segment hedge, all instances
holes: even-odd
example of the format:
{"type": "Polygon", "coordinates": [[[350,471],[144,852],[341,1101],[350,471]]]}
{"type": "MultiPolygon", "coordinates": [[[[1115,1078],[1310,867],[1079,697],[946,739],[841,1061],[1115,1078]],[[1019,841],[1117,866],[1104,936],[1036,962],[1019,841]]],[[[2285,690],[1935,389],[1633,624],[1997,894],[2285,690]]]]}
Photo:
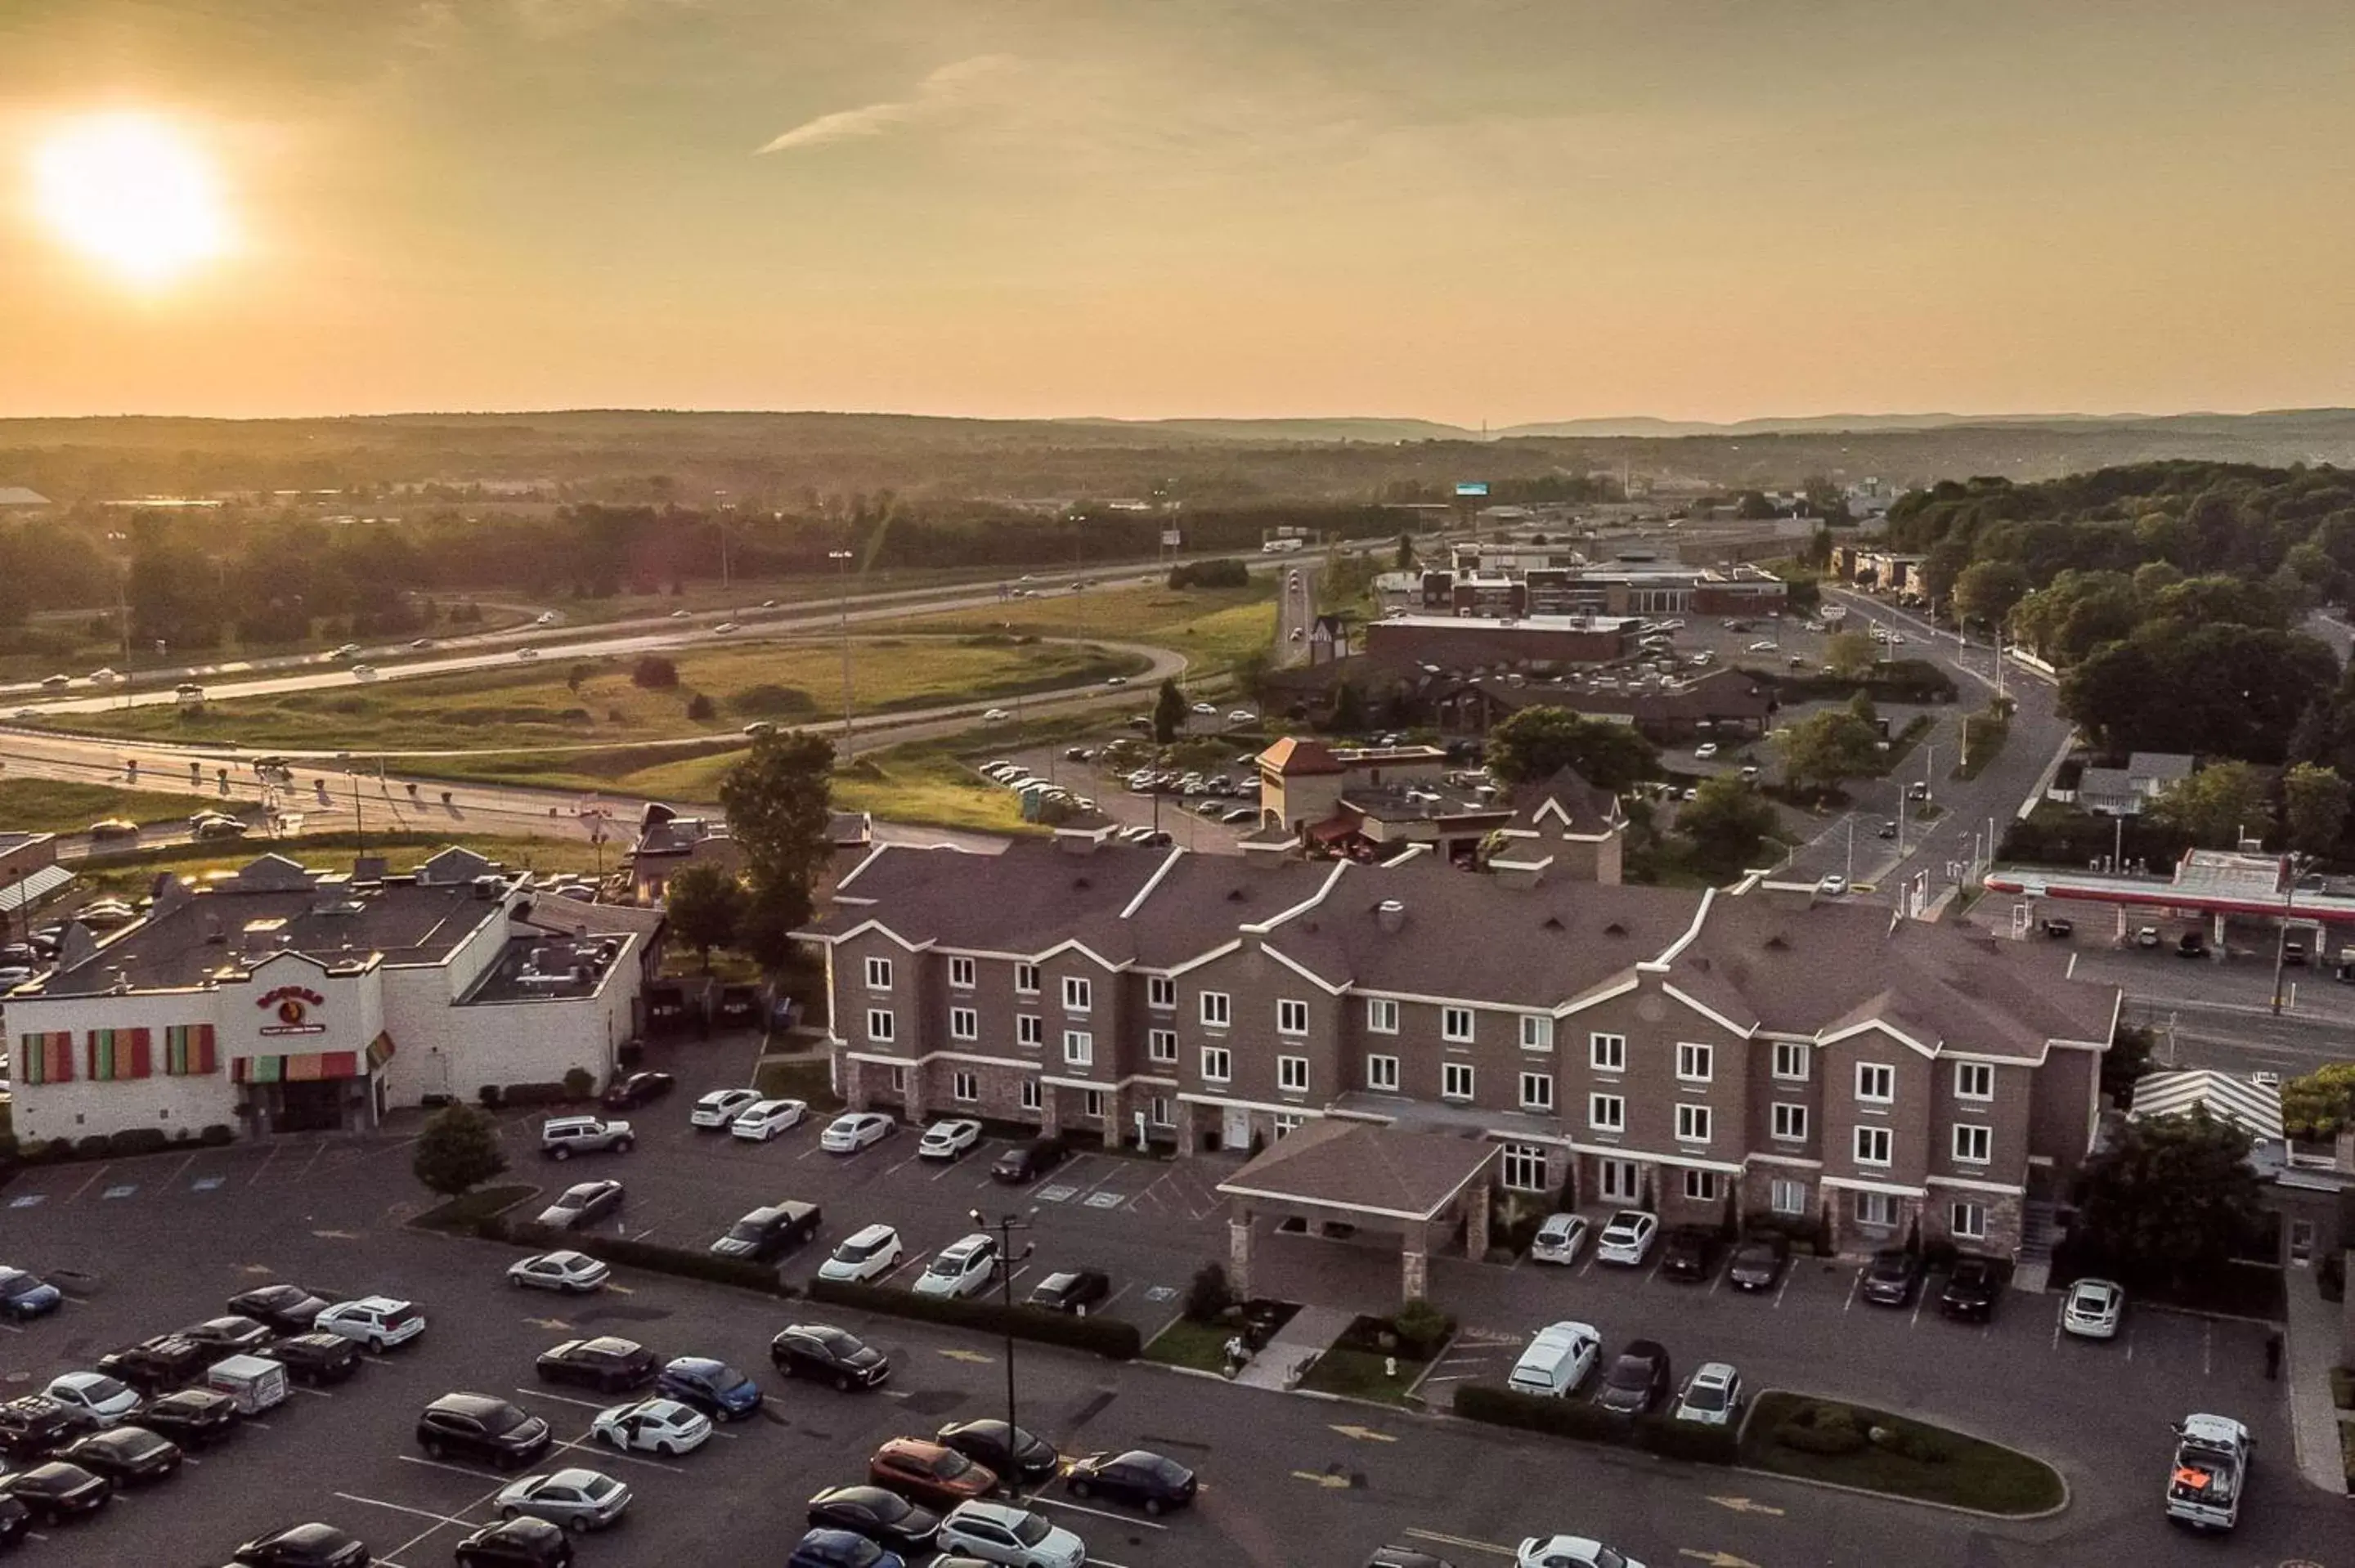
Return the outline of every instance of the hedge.
{"type": "Polygon", "coordinates": [[[1582,1441],[1637,1446],[1663,1457],[1709,1464],[1730,1465],[1737,1461],[1739,1439],[1736,1426],[1710,1426],[1647,1414],[1632,1423],[1586,1400],[1531,1396],[1492,1384],[1467,1383],[1457,1385],[1454,1397],[1453,1412],[1461,1418],[1582,1441]]]}
{"type": "Polygon", "coordinates": [[[538,1190],[529,1185],[506,1184],[477,1188],[450,1199],[417,1216],[411,1223],[421,1228],[455,1232],[479,1232],[483,1224],[532,1196],[538,1190]]]}
{"type": "Polygon", "coordinates": [[[783,1297],[794,1294],[773,1266],[743,1259],[719,1256],[700,1250],[675,1247],[615,1236],[579,1234],[530,1221],[511,1221],[496,1214],[476,1222],[476,1235],[539,1250],[572,1249],[612,1264],[783,1297]]]}
{"type": "Polygon", "coordinates": [[[1133,1360],[1142,1351],[1142,1338],[1135,1323],[1099,1317],[1081,1317],[1023,1305],[1010,1308],[996,1302],[918,1296],[911,1292],[877,1286],[816,1279],[810,1286],[809,1296],[815,1301],[1058,1345],[1092,1352],[1110,1360],[1133,1360]]]}

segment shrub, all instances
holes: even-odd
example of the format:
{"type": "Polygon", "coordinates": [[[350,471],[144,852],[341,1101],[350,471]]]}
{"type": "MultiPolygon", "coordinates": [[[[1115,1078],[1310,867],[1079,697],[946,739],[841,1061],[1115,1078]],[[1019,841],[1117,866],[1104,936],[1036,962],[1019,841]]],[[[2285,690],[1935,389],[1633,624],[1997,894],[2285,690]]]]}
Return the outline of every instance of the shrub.
{"type": "Polygon", "coordinates": [[[105,1139],[106,1151],[114,1156],[142,1155],[164,1151],[169,1145],[169,1138],[163,1128],[150,1127],[118,1129],[105,1139]]]}
{"type": "Polygon", "coordinates": [[[1243,588],[1250,584],[1249,567],[1241,559],[1221,558],[1206,561],[1181,563],[1171,568],[1167,584],[1172,590],[1194,588],[1243,588]]]}
{"type": "Polygon", "coordinates": [[[75,1156],[81,1159],[97,1159],[105,1157],[110,1151],[109,1139],[103,1135],[90,1135],[76,1140],[72,1146],[75,1156]]]}
{"type": "Polygon", "coordinates": [[[18,1160],[26,1164],[49,1163],[59,1158],[59,1151],[64,1147],[61,1140],[47,1140],[37,1139],[21,1139],[16,1141],[16,1151],[18,1160]]]}
{"type": "Polygon", "coordinates": [[[1738,1425],[1712,1425],[1677,1420],[1670,1415],[1650,1414],[1639,1419],[1635,1435],[1637,1446],[1661,1457],[1697,1463],[1728,1465],[1738,1463],[1740,1438],[1738,1425]]]}
{"type": "Polygon", "coordinates": [[[632,668],[631,678],[634,684],[645,689],[670,689],[677,686],[679,678],[676,665],[670,659],[647,654],[636,660],[632,668]]]}
{"type": "Polygon", "coordinates": [[[478,1097],[481,1105],[486,1108],[497,1108],[501,1103],[501,1091],[498,1086],[487,1083],[480,1086],[478,1097]]]}
{"type": "Polygon", "coordinates": [[[1951,1457],[1947,1446],[1929,1435],[1899,1427],[1875,1425],[1868,1428],[1865,1437],[1871,1446],[1906,1459],[1923,1463],[1942,1463],[1951,1457]]]}
{"type": "Polygon", "coordinates": [[[718,1256],[702,1250],[675,1247],[621,1237],[578,1233],[495,1215],[479,1220],[475,1227],[477,1235],[540,1250],[570,1248],[615,1265],[785,1297],[794,1293],[771,1266],[742,1259],[718,1256]]]}
{"type": "Polygon", "coordinates": [[[563,1079],[563,1087],[568,1099],[583,1099],[591,1095],[595,1086],[595,1076],[585,1067],[576,1065],[567,1070],[563,1079]]]}
{"type": "Polygon", "coordinates": [[[195,1131],[184,1125],[173,1130],[170,1136],[170,1142],[175,1145],[184,1145],[193,1142],[196,1137],[195,1131]]]}
{"type": "Polygon", "coordinates": [[[421,1228],[448,1231],[473,1231],[481,1234],[483,1224],[531,1196],[535,1189],[527,1185],[505,1184],[497,1186],[478,1188],[449,1199],[416,1217],[411,1223],[421,1228]]]}
{"type": "Polygon", "coordinates": [[[1838,1404],[1809,1404],[1803,1405],[1773,1432],[1776,1444],[1802,1452],[1823,1456],[1839,1456],[1860,1452],[1871,1440],[1858,1423],[1853,1410],[1838,1404]]]}
{"type": "Polygon", "coordinates": [[[815,1301],[1063,1346],[1121,1361],[1135,1359],[1142,1350],[1142,1338],[1135,1324],[1109,1318],[1070,1315],[1040,1308],[968,1299],[915,1296],[911,1292],[874,1286],[818,1279],[809,1288],[810,1298],[815,1301]]]}
{"type": "Polygon", "coordinates": [[[1457,1385],[1453,1403],[1454,1414],[1467,1419],[1582,1441],[1624,1445],[1631,1436],[1630,1424],[1587,1401],[1532,1396],[1495,1385],[1469,1382],[1457,1385]]]}
{"type": "Polygon", "coordinates": [[[199,1143],[208,1148],[215,1148],[226,1146],[234,1141],[235,1136],[233,1129],[226,1124],[208,1124],[199,1130],[198,1138],[199,1143]]]}
{"type": "Polygon", "coordinates": [[[1421,1297],[1408,1299],[1391,1321],[1403,1351],[1415,1360],[1429,1360],[1446,1340],[1454,1330],[1454,1319],[1421,1297]]]}
{"type": "Polygon", "coordinates": [[[690,721],[707,722],[716,718],[716,706],[709,695],[698,692],[689,697],[685,715],[690,721]]]}
{"type": "Polygon", "coordinates": [[[511,1107],[523,1107],[559,1104],[579,1097],[570,1094],[567,1083],[544,1081],[506,1085],[499,1090],[500,1099],[497,1103],[511,1107]]]}
{"type": "Polygon", "coordinates": [[[1214,1321],[1236,1301],[1223,1267],[1211,1261],[1198,1269],[1189,1285],[1183,1314],[1189,1319],[1204,1322],[1214,1321]]]}

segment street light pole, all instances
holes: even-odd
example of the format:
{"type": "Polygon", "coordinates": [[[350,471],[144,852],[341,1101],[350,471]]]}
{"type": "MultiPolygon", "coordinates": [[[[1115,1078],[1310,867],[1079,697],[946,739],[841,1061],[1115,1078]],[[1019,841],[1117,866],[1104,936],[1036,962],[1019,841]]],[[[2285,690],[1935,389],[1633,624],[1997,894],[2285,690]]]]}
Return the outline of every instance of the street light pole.
{"type": "Polygon", "coordinates": [[[845,548],[828,551],[828,558],[838,563],[838,601],[843,683],[843,716],[842,754],[847,762],[854,754],[852,665],[847,616],[848,609],[848,567],[855,552],[845,548]]]}
{"type": "MultiPolygon", "coordinates": [[[[979,1208],[969,1210],[970,1220],[980,1229],[997,1229],[1000,1238],[1000,1273],[1002,1302],[1007,1312],[1004,1342],[1007,1408],[1007,1449],[1010,1459],[1017,1447],[1016,1390],[1011,1286],[1017,1259],[1012,1251],[1011,1235],[1015,1230],[1028,1231],[1033,1227],[1009,1213],[993,1223],[986,1219],[979,1208]]],[[[1023,1256],[1028,1257],[1030,1248],[1027,1243],[1023,1256]]]]}

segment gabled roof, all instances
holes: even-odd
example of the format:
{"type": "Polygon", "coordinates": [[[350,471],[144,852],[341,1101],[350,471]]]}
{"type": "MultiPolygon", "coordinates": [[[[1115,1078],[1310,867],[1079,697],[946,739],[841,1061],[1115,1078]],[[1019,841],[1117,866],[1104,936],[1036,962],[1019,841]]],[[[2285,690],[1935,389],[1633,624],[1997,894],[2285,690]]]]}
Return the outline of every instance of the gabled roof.
{"type": "Polygon", "coordinates": [[[1572,835],[1592,837],[1625,822],[1625,813],[1616,795],[1594,786],[1574,769],[1565,767],[1548,779],[1518,787],[1509,799],[1515,812],[1507,831],[1529,831],[1544,836],[1572,835]]]}
{"type": "Polygon", "coordinates": [[[2150,1072],[2136,1083],[2128,1116],[2130,1120],[2189,1114],[2195,1108],[2204,1109],[2212,1118],[2234,1124],[2257,1139],[2281,1139],[2284,1129],[2279,1091],[2234,1075],[2211,1070],[2150,1072]]]}
{"type": "Polygon", "coordinates": [[[1401,1129],[1351,1119],[1319,1118],[1282,1137],[1218,1188],[1222,1194],[1363,1212],[1400,1219],[1432,1219],[1493,1160],[1498,1146],[1478,1138],[1401,1129]]]}
{"type": "Polygon", "coordinates": [[[1263,768],[1284,777],[1346,774],[1348,768],[1324,744],[1312,738],[1287,736],[1277,740],[1260,755],[1258,761],[1263,768]]]}
{"type": "Polygon", "coordinates": [[[1025,840],[993,856],[969,853],[954,849],[878,844],[832,904],[805,928],[815,937],[839,936],[874,920],[911,943],[932,942],[950,948],[1023,954],[1042,953],[1073,941],[1111,963],[1129,961],[1134,942],[1119,916],[1160,868],[1168,851],[1107,842],[1082,855],[1051,842],[1025,840]]]}

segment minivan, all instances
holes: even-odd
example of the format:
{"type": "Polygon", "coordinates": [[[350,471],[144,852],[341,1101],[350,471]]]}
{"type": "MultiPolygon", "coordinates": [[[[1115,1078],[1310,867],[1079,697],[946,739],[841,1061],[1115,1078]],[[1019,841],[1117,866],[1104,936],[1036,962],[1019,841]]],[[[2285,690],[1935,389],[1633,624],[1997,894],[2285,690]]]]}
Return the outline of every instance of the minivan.
{"type": "Polygon", "coordinates": [[[1564,1398],[1575,1391],[1593,1369],[1599,1353],[1600,1332],[1590,1324],[1561,1321],[1539,1331],[1515,1365],[1507,1382],[1512,1392],[1541,1397],[1564,1398]]]}

